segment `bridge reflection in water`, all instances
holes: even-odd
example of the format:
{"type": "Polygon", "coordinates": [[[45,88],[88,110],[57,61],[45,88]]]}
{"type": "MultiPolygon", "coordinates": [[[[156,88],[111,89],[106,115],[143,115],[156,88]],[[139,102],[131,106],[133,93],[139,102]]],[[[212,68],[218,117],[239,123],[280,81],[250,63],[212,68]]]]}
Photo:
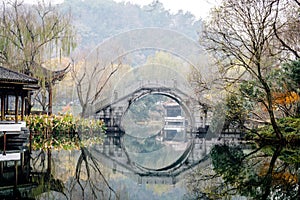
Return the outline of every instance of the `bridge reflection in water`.
{"type": "Polygon", "coordinates": [[[118,101],[109,105],[101,109],[97,112],[97,117],[102,120],[107,124],[106,136],[104,144],[91,147],[90,151],[94,152],[95,156],[114,171],[131,177],[139,183],[164,184],[174,184],[191,169],[196,166],[210,164],[208,154],[213,145],[227,140],[240,142],[241,132],[236,130],[232,130],[222,131],[218,134],[209,131],[209,125],[204,123],[209,120],[203,119],[195,124],[195,120],[191,118],[191,112],[183,106],[181,99],[177,99],[173,96],[163,94],[157,90],[148,88],[148,90],[144,89],[134,93],[142,92],[138,95],[127,96],[132,98],[124,98],[123,105],[118,101]]]}

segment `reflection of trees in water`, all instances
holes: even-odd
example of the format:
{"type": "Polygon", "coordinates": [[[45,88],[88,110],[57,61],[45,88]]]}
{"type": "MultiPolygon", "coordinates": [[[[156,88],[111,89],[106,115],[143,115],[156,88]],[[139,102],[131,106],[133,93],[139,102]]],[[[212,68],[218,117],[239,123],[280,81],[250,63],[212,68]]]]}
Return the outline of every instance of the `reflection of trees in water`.
{"type": "Polygon", "coordinates": [[[32,189],[32,196],[35,197],[49,191],[55,191],[61,194],[65,197],[67,198],[67,195],[64,190],[64,185],[63,181],[55,178],[51,172],[51,151],[49,150],[48,149],[46,153],[43,149],[41,151],[33,153],[31,157],[32,157],[32,170],[31,175],[32,179],[31,181],[36,184],[37,184],[37,187],[32,189]]]}
{"type": "Polygon", "coordinates": [[[84,199],[85,195],[87,185],[90,189],[93,196],[97,198],[98,194],[101,194],[100,198],[103,199],[107,199],[105,198],[111,199],[112,197],[112,193],[116,198],[118,197],[116,193],[112,187],[110,185],[103,174],[101,170],[101,167],[98,160],[84,147],[81,148],[81,153],[76,166],[75,180],[73,180],[71,186],[72,184],[71,194],[77,183],[80,187],[82,192],[82,196],[84,199]],[[82,178],[81,174],[83,173],[83,169],[82,171],[83,166],[84,166],[86,174],[86,180],[84,181],[80,178],[82,178]],[[104,184],[102,185],[105,187],[101,187],[101,185],[96,185],[100,183],[94,181],[102,180],[104,184]],[[108,189],[109,193],[107,197],[106,194],[105,194],[107,190],[108,189]]]}
{"type": "Polygon", "coordinates": [[[33,195],[48,192],[55,191],[60,193],[68,199],[119,199],[117,193],[110,185],[104,175],[104,170],[100,162],[91,154],[87,148],[81,146],[81,149],[71,155],[69,151],[63,151],[57,152],[49,150],[46,155],[44,151],[40,151],[32,160],[32,166],[35,173],[40,175],[35,177],[34,183],[35,181],[39,186],[33,191],[33,195]],[[71,164],[66,161],[67,158],[71,159],[71,164]],[[55,153],[56,158],[52,157],[52,153],[55,153]]]}
{"type": "Polygon", "coordinates": [[[300,161],[299,156],[300,150],[297,146],[296,148],[279,145],[265,146],[251,150],[252,151],[246,150],[240,146],[230,145],[222,144],[224,145],[215,145],[211,151],[211,163],[213,164],[205,167],[199,168],[189,175],[187,179],[187,185],[189,192],[189,198],[193,199],[197,198],[208,199],[216,199],[231,198],[234,196],[242,196],[254,199],[300,199],[300,184],[299,179],[300,161]]]}
{"type": "Polygon", "coordinates": [[[164,142],[156,140],[155,137],[143,139],[134,138],[125,135],[124,140],[124,145],[129,156],[131,161],[140,166],[150,169],[158,169],[163,168],[170,165],[180,158],[185,151],[187,147],[187,143],[183,143],[179,142],[173,144],[168,144],[164,142]],[[177,148],[173,146],[180,146],[177,148]]]}
{"type": "Polygon", "coordinates": [[[160,141],[156,140],[156,137],[143,138],[139,138],[128,136],[130,135],[125,135],[123,141],[127,151],[129,152],[140,153],[148,153],[159,150],[160,149],[164,147],[164,146],[160,141]]]}

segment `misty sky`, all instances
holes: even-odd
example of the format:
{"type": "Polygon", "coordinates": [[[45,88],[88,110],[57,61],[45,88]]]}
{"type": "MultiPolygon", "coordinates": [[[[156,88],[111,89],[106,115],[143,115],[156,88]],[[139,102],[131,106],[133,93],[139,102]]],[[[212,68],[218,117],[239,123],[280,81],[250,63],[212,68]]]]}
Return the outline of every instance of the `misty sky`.
{"type": "MultiPolygon", "coordinates": [[[[201,17],[202,19],[206,18],[209,12],[209,9],[214,5],[215,5],[216,0],[159,0],[159,2],[163,3],[163,4],[166,9],[171,11],[171,13],[175,13],[179,10],[188,11],[190,12],[198,18],[201,17]]],[[[129,1],[132,3],[142,5],[146,5],[150,4],[154,1],[152,0],[125,0],[126,1],[125,2],[129,1]]],[[[124,0],[115,0],[113,1],[120,2],[124,1],[124,0]]]]}
{"type": "MultiPolygon", "coordinates": [[[[201,17],[202,19],[206,18],[209,12],[209,10],[214,4],[215,6],[217,0],[159,0],[164,6],[166,10],[170,10],[172,12],[170,13],[175,13],[179,10],[188,11],[190,12],[198,18],[201,17]]],[[[134,4],[143,5],[141,6],[150,4],[154,1],[152,0],[113,0],[117,2],[129,1],[134,4]]],[[[52,2],[50,3],[59,3],[63,1],[64,0],[47,0],[52,2]]],[[[39,0],[24,0],[24,2],[31,3],[37,2],[39,0]]]]}

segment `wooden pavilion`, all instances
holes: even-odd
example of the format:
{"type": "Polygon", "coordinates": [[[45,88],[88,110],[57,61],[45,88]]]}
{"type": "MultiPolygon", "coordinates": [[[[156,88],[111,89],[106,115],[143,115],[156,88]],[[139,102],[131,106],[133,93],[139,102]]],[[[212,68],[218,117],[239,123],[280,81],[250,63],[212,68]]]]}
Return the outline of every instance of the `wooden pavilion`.
{"type": "Polygon", "coordinates": [[[32,91],[39,88],[38,84],[38,80],[29,76],[7,69],[3,67],[0,67],[0,89],[1,115],[0,117],[1,121],[12,121],[13,118],[16,124],[19,120],[23,121],[24,115],[28,115],[30,111],[29,107],[30,101],[30,95],[32,91]]]}

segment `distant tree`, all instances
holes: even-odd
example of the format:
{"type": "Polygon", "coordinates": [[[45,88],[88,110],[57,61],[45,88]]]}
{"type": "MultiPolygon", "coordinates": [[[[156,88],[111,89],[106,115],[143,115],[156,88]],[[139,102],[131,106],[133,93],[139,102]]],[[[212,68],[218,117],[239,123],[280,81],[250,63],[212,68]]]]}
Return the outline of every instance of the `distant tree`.
{"type": "Polygon", "coordinates": [[[296,92],[299,94],[300,94],[300,59],[298,59],[298,60],[287,63],[283,66],[284,72],[285,73],[284,76],[289,79],[289,83],[288,84],[289,90],[296,92]]]}
{"type": "Polygon", "coordinates": [[[197,20],[193,14],[181,12],[177,14],[173,14],[164,8],[162,3],[155,1],[148,5],[141,7],[135,4],[129,2],[123,3],[125,2],[118,3],[112,0],[103,0],[99,1],[91,0],[65,0],[61,7],[68,9],[71,8],[74,23],[78,29],[78,33],[80,36],[80,41],[79,46],[93,46],[101,42],[105,39],[117,34],[134,29],[149,27],[160,27],[178,31],[185,34],[194,39],[197,39],[197,32],[201,24],[201,20],[197,20]]]}
{"type": "MultiPolygon", "coordinates": [[[[37,4],[29,5],[24,4],[23,1],[13,0],[2,1],[0,20],[0,64],[4,66],[35,77],[40,80],[42,98],[46,99],[47,92],[46,87],[47,81],[50,77],[45,74],[45,70],[41,67],[53,67],[51,65],[45,66],[45,62],[54,57],[61,57],[70,54],[72,49],[75,47],[75,32],[70,20],[70,14],[60,13],[58,7],[54,7],[49,3],[48,5],[43,1],[38,2],[37,4]]],[[[42,105],[45,110],[47,106],[45,101],[41,101],[45,105],[42,105]]]]}
{"type": "MultiPolygon", "coordinates": [[[[276,19],[273,23],[273,28],[275,36],[281,44],[281,48],[282,48],[292,53],[296,59],[300,59],[300,49],[298,43],[299,45],[300,36],[299,31],[300,33],[300,20],[299,16],[300,12],[300,4],[299,0],[293,0],[293,2],[287,1],[280,1],[281,6],[277,6],[276,19]]],[[[277,3],[279,4],[279,0],[277,3]]]]}

